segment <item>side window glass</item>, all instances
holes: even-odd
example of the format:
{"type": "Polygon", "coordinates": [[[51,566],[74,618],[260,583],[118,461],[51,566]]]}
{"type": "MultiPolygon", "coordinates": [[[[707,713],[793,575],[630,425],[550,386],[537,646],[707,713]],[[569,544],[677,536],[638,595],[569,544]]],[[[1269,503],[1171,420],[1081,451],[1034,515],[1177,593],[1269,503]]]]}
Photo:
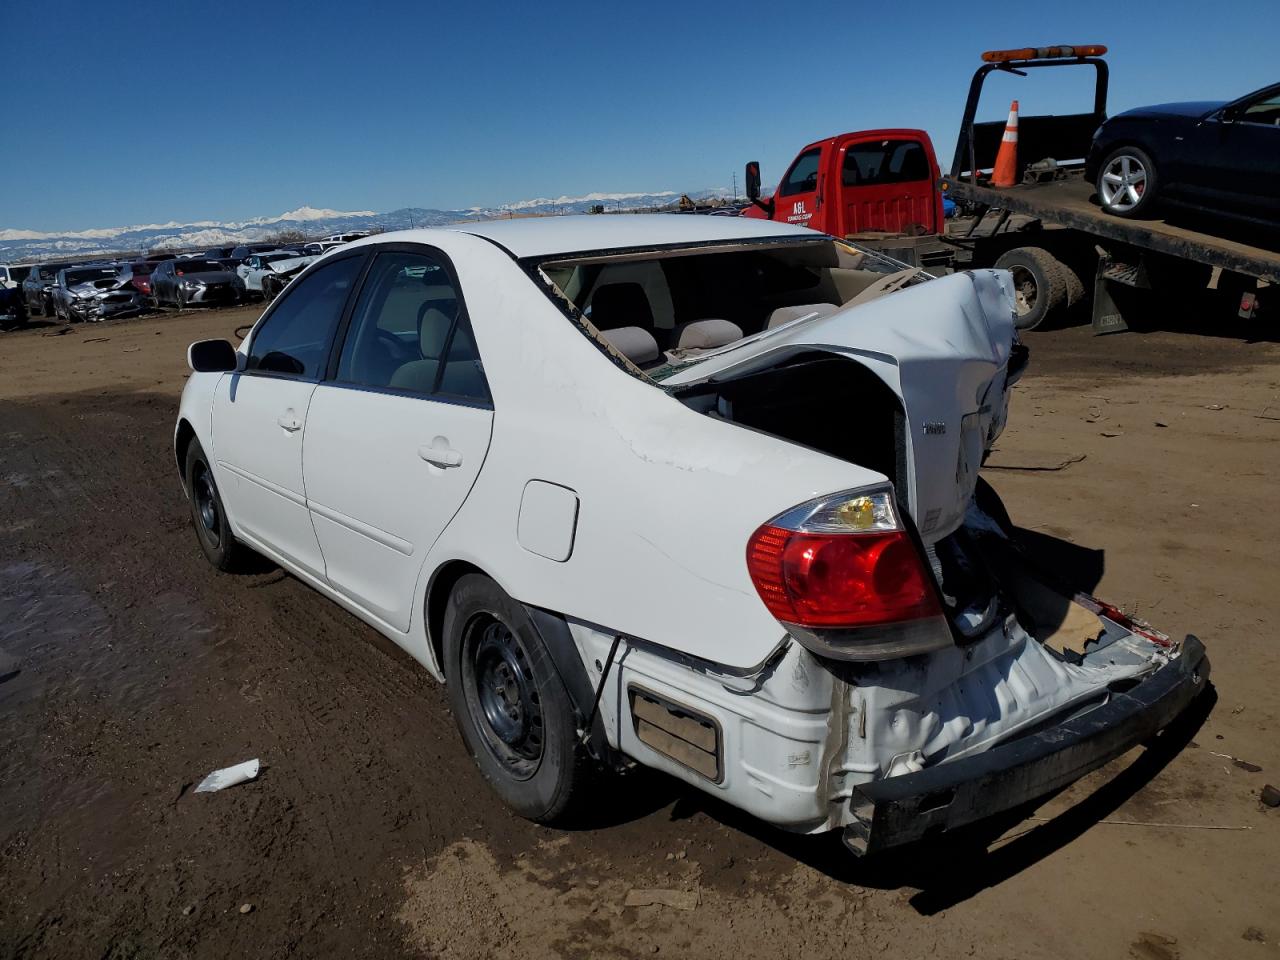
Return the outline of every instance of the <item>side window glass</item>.
{"type": "Polygon", "coordinates": [[[351,288],[359,273],[363,257],[347,257],[320,267],[292,286],[255,333],[250,346],[246,369],[294,376],[309,379],[319,379],[326,361],[330,342],[351,288]]]}
{"type": "Polygon", "coordinates": [[[438,390],[442,394],[489,403],[491,398],[469,323],[465,315],[460,318],[455,328],[438,390]]]}
{"type": "Polygon", "coordinates": [[[806,152],[799,156],[778,188],[778,194],[782,196],[788,196],[816,190],[818,165],[821,152],[821,147],[806,152]]]}
{"type": "Polygon", "coordinates": [[[1262,97],[1244,108],[1242,119],[1247,122],[1269,125],[1280,125],[1280,94],[1274,94],[1270,96],[1262,97]]]}
{"type": "MultiPolygon", "coordinates": [[[[444,368],[463,371],[452,375],[462,386],[474,389],[475,375],[467,376],[466,364],[478,373],[479,367],[473,343],[468,350],[460,341],[451,349],[450,337],[469,328],[458,322],[459,308],[457,292],[444,266],[429,254],[387,251],[376,256],[352,315],[350,328],[340,354],[337,380],[363,386],[395,389],[429,396],[438,389],[444,368]]],[[[487,400],[487,389],[478,397],[487,400]]],[[[471,343],[468,329],[466,343],[471,343]]]]}

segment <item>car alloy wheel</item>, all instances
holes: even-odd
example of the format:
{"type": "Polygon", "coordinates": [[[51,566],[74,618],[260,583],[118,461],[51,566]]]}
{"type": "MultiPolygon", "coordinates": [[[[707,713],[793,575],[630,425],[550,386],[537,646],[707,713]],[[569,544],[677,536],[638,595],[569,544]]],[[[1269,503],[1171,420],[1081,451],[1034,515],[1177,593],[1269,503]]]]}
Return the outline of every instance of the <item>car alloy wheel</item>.
{"type": "Polygon", "coordinates": [[[479,614],[466,626],[461,661],[465,698],[471,719],[489,753],[514,779],[527,780],[535,774],[542,758],[545,743],[541,702],[533,676],[528,654],[518,636],[503,622],[488,614],[479,614]]]}
{"type": "Polygon", "coordinates": [[[1122,213],[1133,211],[1140,205],[1147,190],[1149,175],[1147,168],[1140,158],[1130,153],[1120,153],[1113,156],[1103,170],[1098,183],[1099,195],[1103,205],[1113,212],[1122,213]]]}

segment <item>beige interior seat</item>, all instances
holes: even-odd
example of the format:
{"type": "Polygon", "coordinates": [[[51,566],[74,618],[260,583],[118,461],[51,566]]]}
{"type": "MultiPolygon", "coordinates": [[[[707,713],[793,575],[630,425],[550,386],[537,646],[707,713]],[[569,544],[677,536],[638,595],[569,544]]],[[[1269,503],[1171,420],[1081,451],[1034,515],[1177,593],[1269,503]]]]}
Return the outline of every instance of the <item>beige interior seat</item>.
{"type": "Polygon", "coordinates": [[[723,319],[709,318],[681,324],[676,329],[675,344],[677,349],[714,349],[742,339],[744,335],[742,328],[736,324],[723,319]]]}
{"type": "Polygon", "coordinates": [[[661,355],[657,342],[652,333],[639,326],[627,326],[601,331],[601,337],[635,365],[644,365],[656,361],[661,355]]]}
{"type": "Polygon", "coordinates": [[[822,318],[836,312],[840,307],[830,303],[814,303],[781,307],[776,309],[771,313],[767,324],[767,328],[773,328],[800,318],[816,314],[822,318]]]}

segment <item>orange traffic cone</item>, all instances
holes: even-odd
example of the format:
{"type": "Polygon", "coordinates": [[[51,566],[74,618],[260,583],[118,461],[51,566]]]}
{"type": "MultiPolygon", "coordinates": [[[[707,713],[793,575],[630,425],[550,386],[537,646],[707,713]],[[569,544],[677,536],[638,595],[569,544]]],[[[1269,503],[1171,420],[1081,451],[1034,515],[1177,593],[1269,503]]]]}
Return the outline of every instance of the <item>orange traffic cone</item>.
{"type": "Polygon", "coordinates": [[[1012,187],[1017,181],[1018,102],[1015,98],[1012,102],[1007,123],[997,155],[992,177],[992,185],[996,187],[1012,187]]]}

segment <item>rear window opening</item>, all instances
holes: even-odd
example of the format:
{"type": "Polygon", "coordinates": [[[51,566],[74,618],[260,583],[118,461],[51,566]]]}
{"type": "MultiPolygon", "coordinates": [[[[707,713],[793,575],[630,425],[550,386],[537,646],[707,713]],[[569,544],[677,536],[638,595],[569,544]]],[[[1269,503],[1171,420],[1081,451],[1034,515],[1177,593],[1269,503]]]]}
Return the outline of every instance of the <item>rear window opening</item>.
{"type": "Polygon", "coordinates": [[[828,238],[809,240],[777,240],[588,254],[527,262],[526,266],[577,324],[628,370],[655,382],[704,357],[802,318],[824,316],[848,305],[923,279],[912,269],[880,255],[828,238]]]}

